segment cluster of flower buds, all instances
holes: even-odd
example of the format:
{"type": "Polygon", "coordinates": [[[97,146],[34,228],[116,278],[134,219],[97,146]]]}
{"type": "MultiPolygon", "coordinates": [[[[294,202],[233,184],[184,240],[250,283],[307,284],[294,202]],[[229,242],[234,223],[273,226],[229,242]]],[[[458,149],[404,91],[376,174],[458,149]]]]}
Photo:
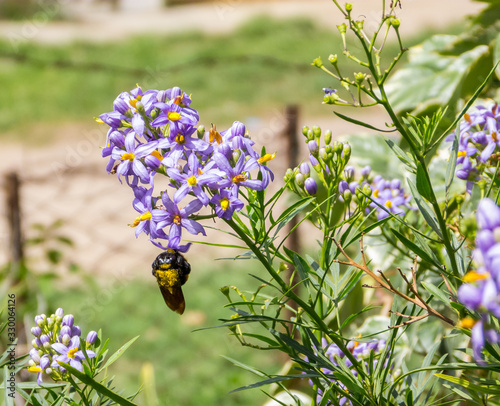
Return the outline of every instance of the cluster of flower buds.
{"type": "MultiPolygon", "coordinates": [[[[500,140],[499,136],[500,126],[500,109],[497,103],[487,106],[479,106],[471,112],[464,115],[464,119],[460,124],[459,146],[457,156],[457,163],[456,176],[461,179],[466,181],[466,189],[468,193],[471,193],[474,182],[480,181],[485,171],[492,170],[496,167],[500,156],[500,140]]],[[[456,132],[449,135],[445,140],[452,142],[456,136],[456,132]]]]}
{"type": "Polygon", "coordinates": [[[361,169],[361,178],[355,181],[355,171],[353,167],[349,166],[345,168],[343,178],[339,184],[339,190],[340,198],[348,205],[352,200],[357,204],[359,208],[367,213],[372,209],[376,209],[378,221],[392,215],[404,215],[407,209],[413,209],[409,204],[412,196],[406,193],[399,179],[385,180],[381,175],[371,176],[371,166],[366,166],[361,169]]]}
{"type": "Polygon", "coordinates": [[[309,153],[309,162],[304,161],[296,169],[288,169],[285,175],[284,179],[290,189],[300,196],[315,195],[318,191],[318,180],[327,189],[332,185],[337,184],[339,177],[349,161],[351,154],[351,146],[347,143],[343,143],[339,141],[332,142],[332,132],[328,129],[322,136],[322,132],[320,128],[316,126],[310,128],[306,126],[301,130],[305,137],[309,153]],[[312,176],[315,172],[317,180],[312,176]],[[322,137],[324,142],[324,146],[322,146],[322,137]]]}
{"type": "Polygon", "coordinates": [[[68,376],[67,370],[58,363],[61,362],[66,363],[80,371],[83,371],[82,360],[93,358],[97,355],[92,350],[98,343],[96,331],[89,331],[84,342],[81,341],[81,331],[80,327],[74,324],[74,318],[71,314],[65,315],[63,309],[59,308],[55,313],[48,317],[44,314],[35,316],[35,326],[30,330],[35,337],[32,342],[33,347],[29,353],[31,358],[28,363],[28,371],[37,373],[37,382],[41,386],[43,373],[49,376],[55,381],[67,380],[68,376]]]}
{"type": "MultiPolygon", "coordinates": [[[[365,364],[367,370],[373,370],[377,363],[378,362],[377,355],[381,353],[385,347],[386,344],[384,340],[373,340],[368,342],[349,341],[346,347],[351,353],[355,359],[365,364]],[[372,356],[373,365],[369,366],[367,362],[370,358],[372,356]]],[[[328,344],[326,340],[323,337],[322,343],[324,355],[327,356],[334,365],[339,366],[340,359],[349,369],[352,365],[352,362],[348,359],[339,347],[335,343],[328,344]]],[[[322,371],[325,375],[330,375],[332,380],[330,381],[321,382],[323,387],[317,389],[317,404],[327,405],[329,406],[334,404],[330,402],[324,404],[323,399],[324,391],[329,389],[333,383],[343,390],[347,390],[346,386],[338,380],[333,380],[334,371],[323,368],[322,371]]],[[[340,405],[351,404],[346,397],[341,396],[338,400],[340,405]]],[[[352,371],[353,375],[357,376],[357,371],[353,369],[352,371]]],[[[313,385],[312,381],[308,382],[313,385]]]]}
{"type": "Polygon", "coordinates": [[[474,356],[477,361],[482,361],[482,350],[486,342],[493,344],[500,342],[500,333],[494,329],[490,322],[490,316],[500,320],[500,207],[496,205],[494,201],[488,198],[484,198],[479,203],[476,216],[478,228],[476,239],[476,248],[473,253],[473,259],[477,268],[468,272],[463,279],[465,283],[461,285],[458,291],[458,299],[470,309],[479,313],[479,320],[468,317],[461,322],[462,327],[472,328],[471,334],[474,356]]]}
{"type": "Polygon", "coordinates": [[[193,234],[205,234],[203,226],[191,218],[204,206],[211,207],[216,216],[230,221],[234,212],[242,209],[244,205],[239,198],[240,186],[255,190],[264,190],[273,178],[273,174],[265,164],[276,156],[263,152],[262,156],[253,149],[254,142],[250,139],[243,124],[237,121],[227,130],[219,133],[214,126],[207,132],[203,126],[198,126],[199,114],[191,106],[191,98],[178,87],[162,91],[152,90],[144,91],[139,87],[121,94],[114,100],[112,112],[102,114],[98,120],[109,126],[106,145],[101,155],[110,158],[107,167],[108,173],[117,173],[119,180],[122,176],[134,192],[133,208],[140,214],[130,226],[136,227],[136,236],[144,232],[155,245],[163,249],[168,248],[186,252],[190,245],[180,245],[182,228],[193,234]],[[170,189],[154,193],[156,174],[167,176],[170,181],[170,189]],[[166,247],[159,243],[161,239],[169,241],[166,247]]]}

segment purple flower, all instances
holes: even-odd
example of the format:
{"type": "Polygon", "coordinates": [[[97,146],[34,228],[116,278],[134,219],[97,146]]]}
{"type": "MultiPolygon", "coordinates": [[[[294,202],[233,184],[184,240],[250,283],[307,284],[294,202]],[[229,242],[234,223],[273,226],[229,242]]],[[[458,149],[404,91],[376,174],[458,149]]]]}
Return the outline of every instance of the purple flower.
{"type": "Polygon", "coordinates": [[[309,195],[314,195],[317,193],[318,187],[316,181],[312,178],[310,177],[305,180],[304,187],[306,191],[309,195]]]}
{"type": "Polygon", "coordinates": [[[217,195],[214,195],[210,201],[214,206],[216,214],[219,218],[223,218],[229,220],[232,218],[234,211],[240,211],[244,207],[244,203],[240,200],[237,197],[234,193],[229,190],[221,189],[217,195]]]}
{"type": "MultiPolygon", "coordinates": [[[[82,372],[83,368],[81,362],[85,357],[82,351],[79,350],[80,344],[80,339],[77,335],[71,339],[71,340],[68,346],[61,343],[56,343],[52,344],[52,348],[61,355],[55,356],[51,366],[60,368],[59,362],[69,363],[69,365],[78,370],[82,372]]],[[[91,358],[95,357],[96,355],[93,351],[87,350],[86,352],[88,357],[91,358]]]]}
{"type": "Polygon", "coordinates": [[[232,167],[228,159],[223,155],[219,153],[214,153],[213,158],[218,168],[225,174],[226,178],[217,183],[219,188],[232,188],[236,193],[241,185],[242,186],[255,190],[263,190],[266,186],[264,182],[260,180],[253,180],[249,178],[249,172],[259,166],[259,164],[255,158],[249,157],[247,160],[244,154],[241,154],[235,166],[232,167]]]}
{"type": "Polygon", "coordinates": [[[161,230],[157,230],[156,224],[152,219],[153,206],[155,198],[152,198],[153,188],[147,189],[143,187],[136,187],[134,190],[135,199],[133,201],[133,208],[141,214],[139,215],[130,226],[132,227],[136,227],[135,234],[137,238],[143,232],[147,235],[151,235],[152,238],[166,238],[165,234],[161,230]]]}

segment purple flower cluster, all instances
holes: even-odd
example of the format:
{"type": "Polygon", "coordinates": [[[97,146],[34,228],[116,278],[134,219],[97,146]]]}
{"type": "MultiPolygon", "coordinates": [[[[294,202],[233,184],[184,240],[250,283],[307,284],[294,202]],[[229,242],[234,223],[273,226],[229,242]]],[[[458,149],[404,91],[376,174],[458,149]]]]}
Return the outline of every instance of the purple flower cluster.
{"type": "MultiPolygon", "coordinates": [[[[487,168],[496,167],[496,163],[500,149],[500,140],[499,136],[500,124],[500,109],[497,103],[487,106],[479,106],[470,113],[466,113],[463,120],[460,125],[460,130],[459,147],[457,155],[457,162],[456,177],[467,181],[466,188],[467,192],[471,194],[473,183],[481,179],[481,176],[487,168]]],[[[450,142],[454,140],[456,132],[447,136],[446,140],[450,142]]]]}
{"type": "MultiPolygon", "coordinates": [[[[385,347],[385,340],[374,340],[366,342],[350,341],[346,346],[356,360],[360,361],[367,360],[372,352],[376,355],[380,353],[385,347]]],[[[323,337],[322,344],[324,353],[334,365],[338,366],[339,365],[338,361],[341,359],[348,368],[352,366],[352,363],[345,355],[335,343],[328,344],[327,342],[323,337]]],[[[326,403],[322,403],[324,393],[333,385],[334,385],[343,390],[348,390],[340,381],[333,380],[320,380],[323,388],[318,388],[316,401],[327,406],[334,405],[330,402],[326,403]]],[[[351,403],[347,398],[342,396],[338,400],[339,404],[342,405],[346,404],[350,405],[351,403]]],[[[333,375],[333,371],[323,368],[322,373],[326,375],[333,375]]],[[[377,359],[374,359],[371,368],[372,370],[378,361],[377,359]]],[[[352,369],[352,373],[356,376],[358,371],[352,369]]],[[[368,370],[368,363],[364,361],[367,368],[368,370]]],[[[309,384],[313,385],[312,380],[309,384]]]]}
{"type": "Polygon", "coordinates": [[[471,332],[472,344],[475,360],[482,361],[482,350],[486,341],[492,344],[500,342],[500,333],[490,326],[489,317],[500,319],[500,208],[490,198],[484,198],[479,203],[476,215],[477,219],[478,229],[476,240],[476,248],[473,253],[473,258],[477,268],[467,273],[463,279],[465,283],[461,285],[458,291],[458,298],[464,305],[480,314],[480,319],[474,323],[471,332]]]}
{"type": "Polygon", "coordinates": [[[244,125],[237,121],[227,130],[219,133],[214,126],[205,133],[203,126],[198,126],[199,114],[191,106],[191,98],[178,87],[160,91],[152,90],[144,91],[138,87],[128,92],[121,93],[113,103],[113,111],[100,115],[99,121],[108,125],[107,143],[102,152],[103,157],[109,157],[107,172],[116,173],[121,183],[123,177],[134,193],[133,207],[139,214],[131,226],[136,228],[136,236],[144,232],[155,245],[163,249],[175,249],[185,253],[190,245],[180,245],[183,228],[191,234],[206,234],[203,226],[191,218],[204,207],[209,206],[218,217],[230,220],[234,212],[242,209],[244,205],[239,198],[240,186],[256,190],[264,190],[273,178],[273,174],[265,164],[275,156],[268,154],[260,155],[253,148],[254,143],[248,136],[244,125]],[[156,174],[167,176],[170,180],[170,190],[164,190],[159,193],[154,192],[156,174]],[[159,243],[159,239],[168,240],[166,247],[159,243]]]}
{"type": "Polygon", "coordinates": [[[85,348],[88,358],[93,358],[97,355],[91,350],[97,339],[97,333],[94,331],[90,331],[87,336],[85,341],[81,343],[81,331],[80,327],[74,324],[74,317],[71,315],[64,315],[64,310],[60,308],[48,318],[45,314],[35,316],[35,326],[30,330],[35,337],[32,342],[33,347],[29,353],[31,358],[28,364],[28,371],[37,373],[37,384],[42,385],[42,373],[46,374],[56,381],[65,380],[67,370],[61,366],[59,362],[67,363],[78,370],[83,372],[82,362],[85,358],[81,345],[85,345],[85,348]]]}
{"type": "Polygon", "coordinates": [[[385,180],[382,176],[378,175],[372,178],[370,177],[371,171],[370,166],[366,166],[361,171],[361,177],[358,181],[354,181],[355,175],[354,167],[346,167],[344,174],[344,179],[339,182],[339,191],[341,200],[349,203],[353,195],[357,197],[358,201],[364,200],[366,195],[370,196],[373,201],[369,203],[368,207],[377,209],[377,216],[378,220],[384,219],[391,214],[396,215],[404,215],[407,209],[414,210],[409,204],[412,196],[406,193],[399,179],[385,180]]]}

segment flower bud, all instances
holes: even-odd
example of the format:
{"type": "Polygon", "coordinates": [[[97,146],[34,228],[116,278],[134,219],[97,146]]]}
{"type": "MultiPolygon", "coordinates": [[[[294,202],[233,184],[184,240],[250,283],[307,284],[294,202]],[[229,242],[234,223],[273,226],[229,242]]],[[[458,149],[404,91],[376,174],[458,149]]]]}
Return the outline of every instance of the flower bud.
{"type": "Polygon", "coordinates": [[[317,189],[318,189],[316,181],[311,177],[310,177],[306,179],[305,182],[304,186],[306,191],[309,195],[314,195],[317,193],[317,189]]]}
{"type": "Polygon", "coordinates": [[[312,129],[313,134],[315,139],[319,139],[321,136],[321,128],[318,126],[313,126],[312,129]]]}
{"type": "Polygon", "coordinates": [[[157,109],[153,109],[150,114],[151,118],[154,119],[158,116],[159,113],[157,109]]]}
{"type": "Polygon", "coordinates": [[[68,326],[62,326],[61,330],[60,331],[60,335],[62,336],[66,334],[71,335],[72,331],[72,328],[68,326]]]}
{"type": "Polygon", "coordinates": [[[302,133],[306,138],[307,136],[309,131],[309,127],[307,126],[303,126],[302,129],[302,133]]]}
{"type": "Polygon", "coordinates": [[[35,325],[36,323],[39,327],[43,327],[46,323],[47,319],[45,314],[43,314],[35,316],[35,325]]]}
{"type": "Polygon", "coordinates": [[[32,340],[32,346],[36,349],[40,348],[41,345],[38,344],[41,344],[39,339],[37,338],[36,338],[32,340]]]}
{"type": "Polygon", "coordinates": [[[347,26],[344,22],[343,24],[337,25],[338,31],[339,29],[340,34],[345,34],[347,30],[347,26]]]}
{"type": "Polygon", "coordinates": [[[352,166],[346,166],[344,170],[344,176],[346,181],[349,182],[353,181],[354,179],[355,174],[354,167],[352,166]]]}
{"type": "Polygon", "coordinates": [[[91,331],[87,334],[86,341],[89,344],[94,344],[97,338],[97,332],[93,331],[91,331]]]}
{"type": "Polygon", "coordinates": [[[371,196],[372,192],[372,191],[371,187],[367,184],[366,183],[363,187],[362,191],[365,195],[370,196],[371,196]]]}
{"type": "Polygon", "coordinates": [[[29,354],[31,358],[35,364],[39,364],[40,362],[40,357],[39,353],[37,349],[34,348],[29,351],[29,354]]]}
{"type": "Polygon", "coordinates": [[[371,172],[371,167],[368,165],[361,169],[361,174],[364,179],[367,179],[369,176],[371,172]]]}
{"type": "Polygon", "coordinates": [[[241,155],[241,150],[237,149],[239,150],[234,150],[232,153],[232,158],[234,162],[238,162],[239,159],[241,155]]]}
{"type": "Polygon", "coordinates": [[[364,24],[364,20],[359,20],[354,22],[354,26],[359,30],[363,30],[364,24]]]}
{"type": "Polygon", "coordinates": [[[348,144],[344,144],[342,152],[342,154],[344,158],[345,162],[349,161],[351,154],[351,146],[348,144]]]}
{"type": "Polygon", "coordinates": [[[308,129],[307,135],[307,137],[306,135],[308,141],[311,141],[315,139],[314,134],[311,128],[309,131],[308,129]]]}
{"type": "Polygon", "coordinates": [[[329,62],[333,65],[337,64],[338,58],[336,54],[331,54],[328,58],[329,62]]]}
{"type": "Polygon", "coordinates": [[[345,203],[348,204],[351,202],[352,198],[352,194],[350,190],[348,189],[346,190],[345,190],[343,194],[343,198],[345,203]]]}
{"type": "Polygon", "coordinates": [[[347,12],[351,12],[352,11],[352,7],[353,7],[351,3],[346,3],[345,5],[345,9],[347,12]]]}
{"type": "Polygon", "coordinates": [[[203,125],[199,125],[197,128],[197,136],[199,139],[203,139],[205,135],[205,126],[203,125]]]}
{"type": "Polygon", "coordinates": [[[401,187],[401,181],[398,179],[393,179],[390,183],[390,189],[394,190],[402,188],[401,187]]]}
{"type": "Polygon", "coordinates": [[[72,329],[71,335],[74,336],[79,336],[80,338],[81,334],[81,330],[79,326],[73,326],[72,329]]]}
{"type": "Polygon", "coordinates": [[[327,130],[324,135],[324,138],[325,142],[327,145],[330,144],[330,143],[332,139],[332,132],[331,130],[327,130]]]}
{"type": "Polygon", "coordinates": [[[304,187],[305,177],[300,173],[295,176],[295,180],[296,184],[300,187],[304,187]]]}
{"type": "Polygon", "coordinates": [[[139,113],[144,113],[145,111],[143,103],[139,101],[139,102],[136,103],[136,108],[139,113]]]}
{"type": "Polygon", "coordinates": [[[324,147],[320,149],[319,150],[319,156],[323,161],[327,161],[328,159],[328,155],[325,148],[324,147]]]}
{"type": "Polygon", "coordinates": [[[63,326],[67,326],[72,327],[74,323],[74,316],[70,314],[63,317],[62,324],[63,326]]]}
{"type": "Polygon", "coordinates": [[[279,267],[278,272],[279,273],[283,272],[289,269],[289,267],[285,262],[281,262],[279,267]]]}
{"type": "Polygon", "coordinates": [[[391,19],[391,24],[394,28],[398,29],[400,25],[400,20],[395,18],[391,19]]]}
{"type": "Polygon", "coordinates": [[[315,171],[319,173],[321,170],[321,165],[320,165],[318,160],[312,155],[310,153],[309,159],[311,164],[315,170],[315,171]]]}
{"type": "Polygon", "coordinates": [[[43,345],[47,343],[49,343],[50,340],[48,336],[49,335],[43,334],[40,337],[40,343],[43,345]]]}
{"type": "Polygon", "coordinates": [[[318,67],[318,68],[322,68],[323,67],[323,63],[321,59],[321,57],[317,57],[319,58],[314,59],[312,63],[312,65],[318,67]]]}
{"type": "Polygon", "coordinates": [[[311,154],[311,155],[316,156],[317,156],[319,152],[319,148],[317,142],[313,140],[312,140],[308,142],[308,147],[311,154]]]}
{"type": "Polygon", "coordinates": [[[303,176],[308,177],[310,173],[310,167],[308,163],[306,162],[304,162],[300,164],[300,171],[303,176]]]}
{"type": "Polygon", "coordinates": [[[35,337],[39,337],[40,336],[42,332],[41,328],[37,326],[38,327],[33,327],[31,330],[31,332],[35,337]]]}
{"type": "Polygon", "coordinates": [[[359,84],[361,84],[365,79],[367,75],[361,72],[357,73],[354,73],[354,77],[356,82],[359,84]]]}
{"type": "Polygon", "coordinates": [[[343,144],[339,141],[335,141],[333,144],[333,149],[336,154],[340,154],[341,153],[343,148],[343,144]]]}
{"type": "Polygon", "coordinates": [[[343,180],[342,179],[339,183],[338,190],[339,188],[339,193],[342,194],[347,190],[349,190],[349,185],[347,181],[343,180]]]}
{"type": "Polygon", "coordinates": [[[71,339],[70,335],[66,334],[62,337],[62,340],[61,338],[62,344],[63,344],[67,346],[70,344],[71,339]]]}

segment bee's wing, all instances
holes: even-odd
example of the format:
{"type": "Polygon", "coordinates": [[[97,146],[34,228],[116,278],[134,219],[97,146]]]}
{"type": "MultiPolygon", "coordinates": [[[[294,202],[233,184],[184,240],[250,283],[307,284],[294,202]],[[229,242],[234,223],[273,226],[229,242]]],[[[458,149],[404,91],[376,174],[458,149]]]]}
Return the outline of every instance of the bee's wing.
{"type": "Polygon", "coordinates": [[[160,290],[167,306],[172,310],[180,314],[183,314],[185,309],[185,301],[182,290],[180,287],[169,288],[160,286],[160,290]]]}

